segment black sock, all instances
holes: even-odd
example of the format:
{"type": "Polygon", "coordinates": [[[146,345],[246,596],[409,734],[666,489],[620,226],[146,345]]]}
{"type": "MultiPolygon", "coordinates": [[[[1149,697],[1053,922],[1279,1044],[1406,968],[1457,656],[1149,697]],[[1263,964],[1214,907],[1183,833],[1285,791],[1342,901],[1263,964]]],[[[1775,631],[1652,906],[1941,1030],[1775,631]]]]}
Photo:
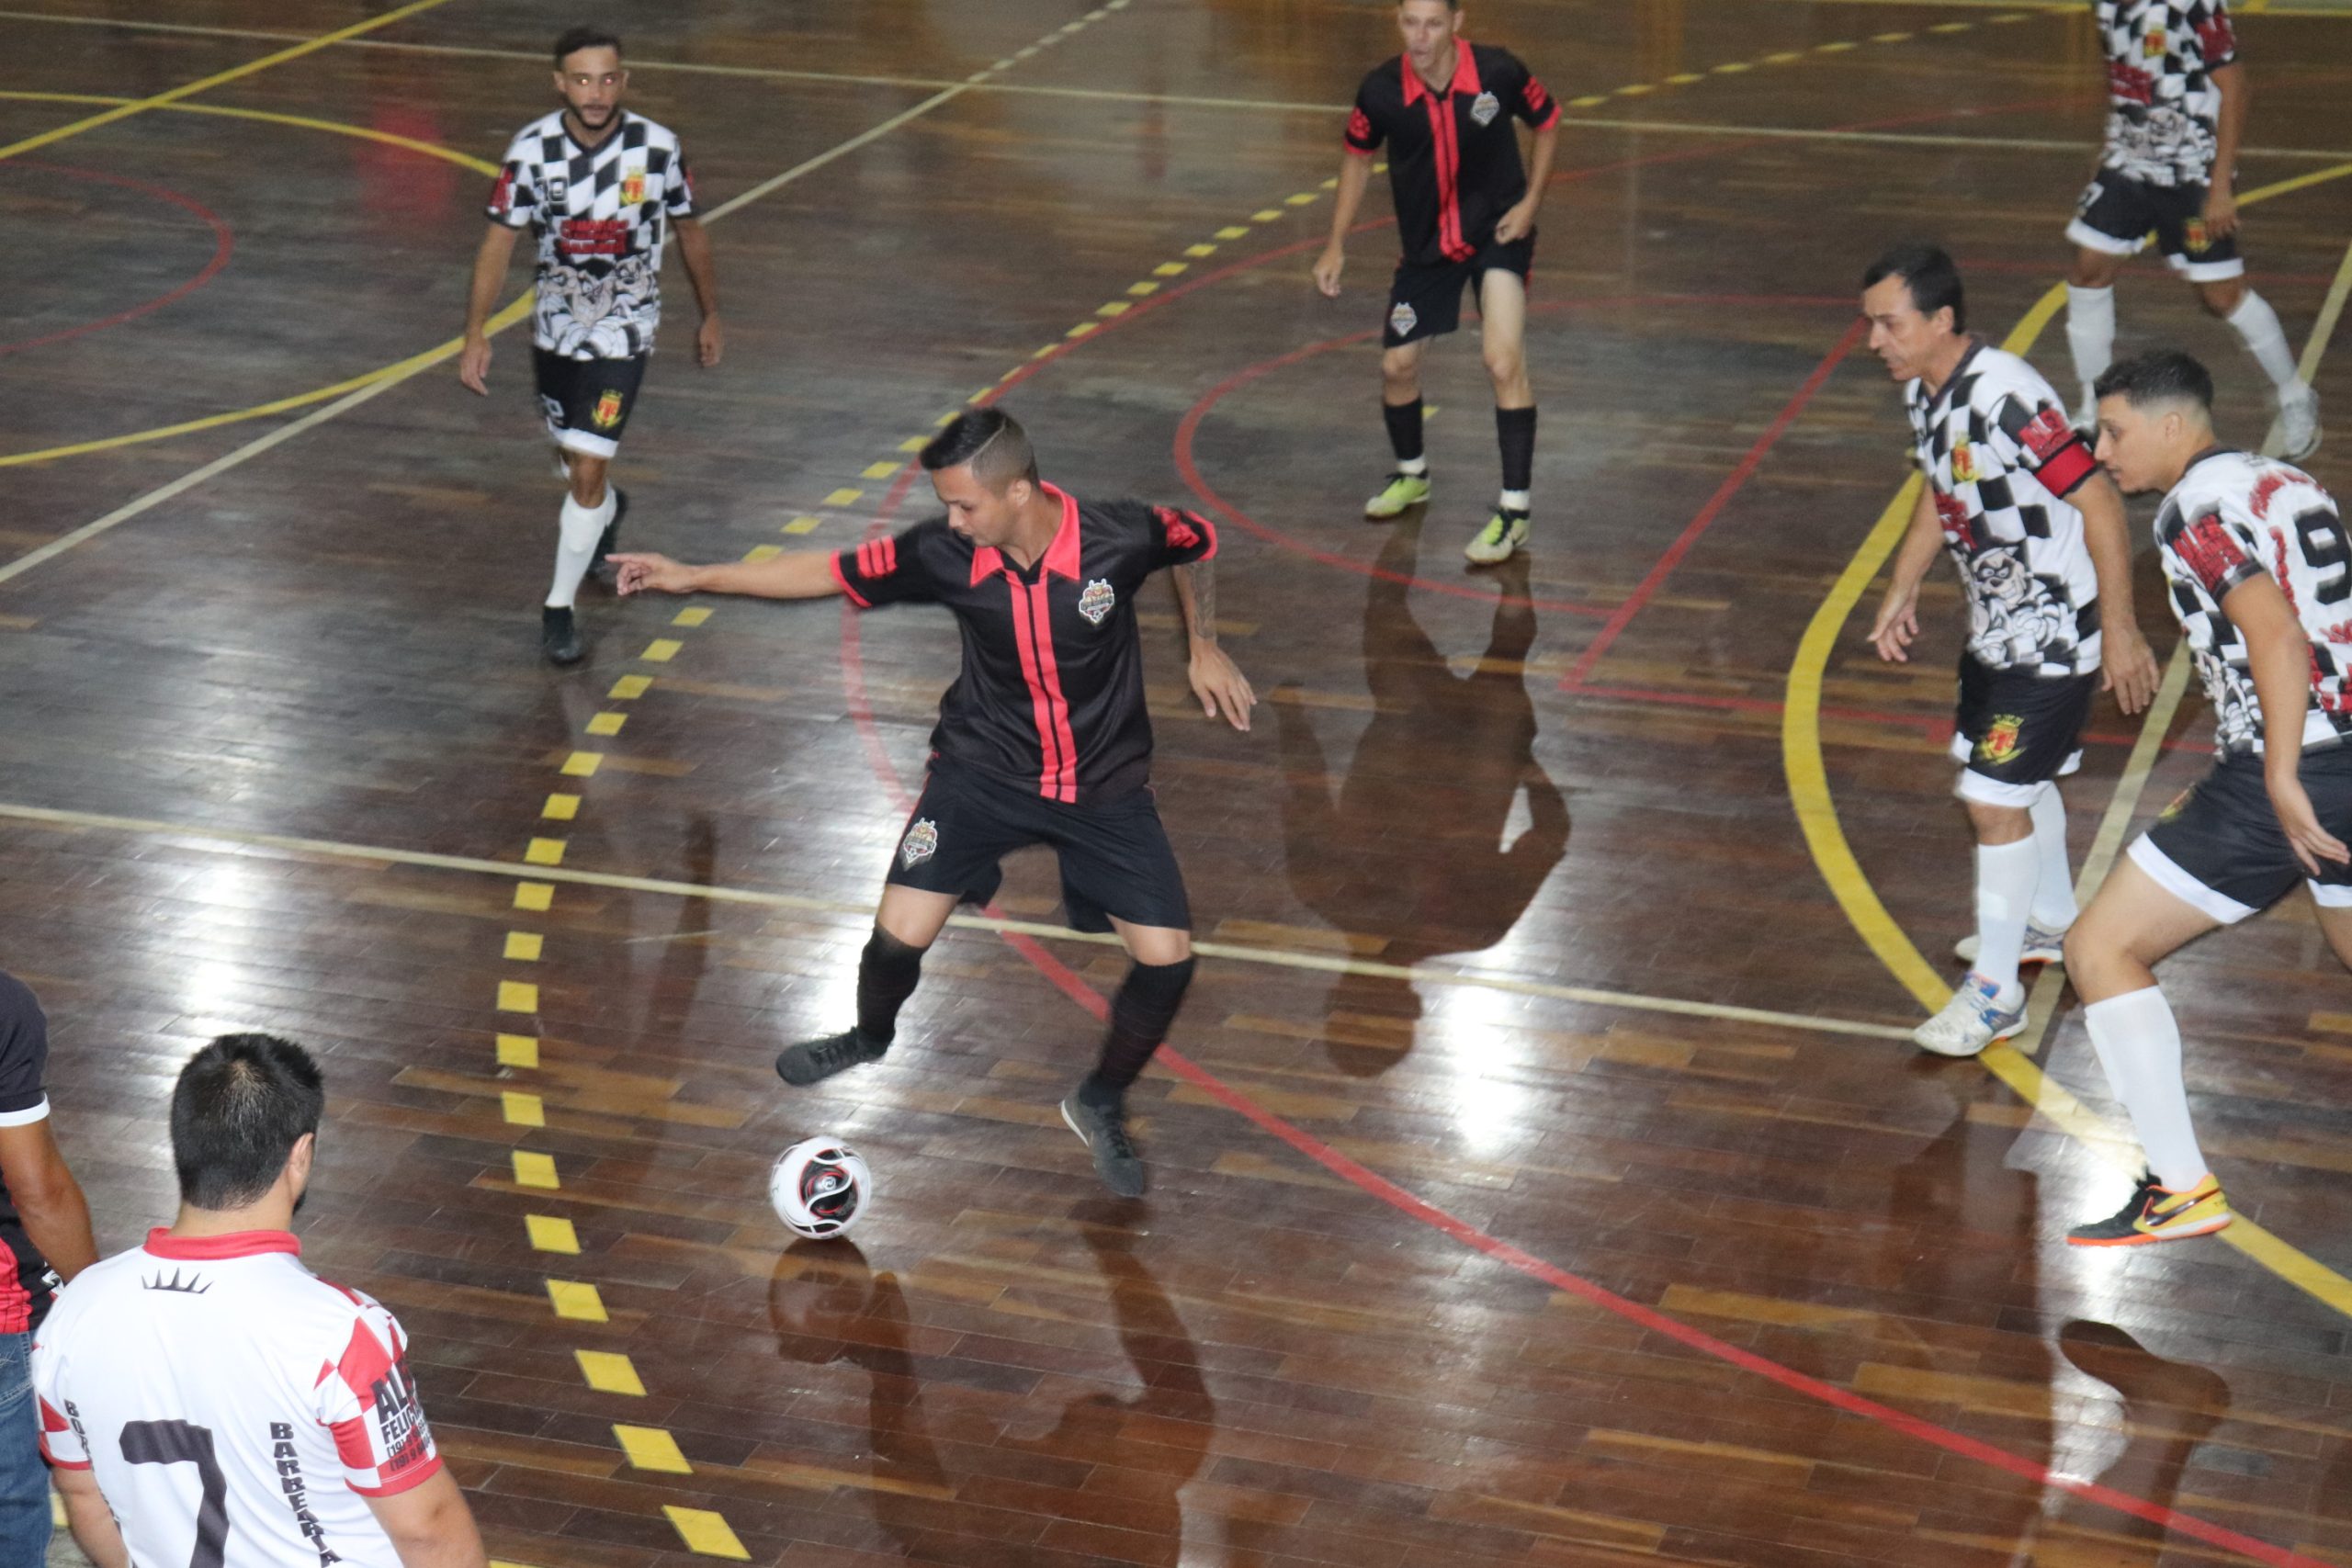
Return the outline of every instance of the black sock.
{"type": "Polygon", "coordinates": [[[1422,458],[1424,455],[1423,423],[1424,407],[1423,400],[1418,398],[1410,403],[1400,405],[1383,403],[1383,416],[1394,454],[1400,463],[1422,458]]]}
{"type": "Polygon", "coordinates": [[[1496,409],[1496,422],[1502,469],[1502,489],[1507,491],[1528,491],[1532,487],[1532,470],[1538,411],[1532,406],[1524,409],[1496,409]]]}
{"type": "Polygon", "coordinates": [[[858,1032],[869,1041],[887,1044],[895,1038],[895,1021],[899,1010],[917,987],[924,951],[894,938],[877,926],[863,951],[858,972],[857,994],[858,1032]]]}
{"type": "Polygon", "coordinates": [[[1195,961],[1190,957],[1169,966],[1134,963],[1113,1005],[1111,1021],[1097,1068],[1080,1087],[1079,1094],[1089,1104],[1104,1107],[1118,1105],[1164,1037],[1179,1009],[1193,975],[1195,961]]]}

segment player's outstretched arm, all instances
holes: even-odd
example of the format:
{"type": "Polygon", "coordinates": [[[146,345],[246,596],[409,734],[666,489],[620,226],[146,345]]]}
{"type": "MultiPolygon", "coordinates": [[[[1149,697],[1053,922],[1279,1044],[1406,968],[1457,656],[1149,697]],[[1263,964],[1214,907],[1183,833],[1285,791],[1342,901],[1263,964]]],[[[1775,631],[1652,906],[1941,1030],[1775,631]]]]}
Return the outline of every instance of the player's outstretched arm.
{"type": "Polygon", "coordinates": [[[459,359],[460,383],[478,394],[487,395],[486,375],[492,356],[486,326],[502,291],[519,231],[496,222],[490,222],[478,250],[470,285],[463,345],[459,359]]]}
{"type": "Polygon", "coordinates": [[[1317,288],[1326,297],[1337,298],[1340,292],[1340,281],[1344,264],[1345,238],[1354,222],[1369,184],[1374,162],[1372,155],[1351,150],[1343,155],[1335,197],[1333,218],[1329,243],[1313,267],[1313,276],[1317,288]]]}
{"type": "Polygon", "coordinates": [[[1932,487],[1922,481],[1913,517],[1897,553],[1890,582],[1869,637],[1883,660],[1908,662],[1908,648],[1917,636],[1917,604],[1919,588],[1941,545],[1941,525],[1934,502],[1932,487]]]}
{"type": "Polygon", "coordinates": [[[2120,493],[2106,472],[2094,473],[2071,498],[2084,516],[2086,546],[2094,564],[2101,612],[2103,686],[2113,693],[2123,712],[2136,715],[2152,701],[2161,677],[2153,652],[2138,626],[2132,594],[2129,524],[2120,493]]]}
{"type": "Polygon", "coordinates": [[[1247,732],[1250,727],[1250,711],[1257,702],[1252,686],[1218,644],[1216,615],[1215,561],[1206,559],[1170,569],[1179,606],[1188,631],[1188,681],[1208,717],[1223,716],[1238,730],[1247,732]]]}
{"type": "Polygon", "coordinates": [[[454,1477],[445,1468],[416,1486],[389,1496],[367,1498],[370,1510],[391,1541],[403,1568],[486,1568],[486,1553],[470,1510],[454,1477]]]}
{"type": "Polygon", "coordinates": [[[58,1466],[51,1471],[51,1480],[66,1508],[69,1529],[76,1544],[96,1568],[130,1568],[130,1558],[118,1526],[89,1469],[58,1466]]]}
{"type": "Polygon", "coordinates": [[[2276,814],[2296,856],[2308,874],[2318,876],[2321,862],[2352,863],[2352,851],[2321,826],[2299,776],[2305,717],[2310,703],[2311,650],[2306,634],[2283,592],[2269,575],[2258,571],[2233,588],[2222,600],[2222,610],[2246,642],[2249,670],[2263,718],[2266,785],[2276,814]]]}
{"type": "Polygon", "coordinates": [[[842,592],[829,552],[805,550],[766,559],[696,566],[677,562],[656,553],[616,553],[607,558],[617,566],[617,590],[623,596],[648,592],[679,594],[707,592],[778,599],[807,599],[831,596],[842,592]]]}

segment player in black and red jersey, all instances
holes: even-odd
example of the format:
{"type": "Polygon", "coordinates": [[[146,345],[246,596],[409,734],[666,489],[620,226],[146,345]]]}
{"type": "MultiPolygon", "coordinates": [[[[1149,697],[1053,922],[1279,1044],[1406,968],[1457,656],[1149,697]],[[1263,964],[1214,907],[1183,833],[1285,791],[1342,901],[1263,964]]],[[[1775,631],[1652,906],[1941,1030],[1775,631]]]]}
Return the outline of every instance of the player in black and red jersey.
{"type": "Polygon", "coordinates": [[[1149,574],[1170,567],[1189,636],[1189,682],[1206,711],[1246,731],[1255,694],[1216,640],[1215,528],[1196,514],[1135,502],[1084,502],[1039,479],[1033,450],[1018,422],[992,408],[959,415],[920,454],[946,514],[837,554],[804,551],[761,562],[688,567],[654,554],[616,555],[620,592],[730,592],[786,600],[845,594],[861,608],[919,601],[945,604],[958,618],[963,646],[962,673],[943,700],[927,782],[901,838],[859,971],[857,1024],[848,1032],[787,1047],[775,1065],[786,1083],[807,1085],[884,1055],[928,950],[959,902],[986,902],[995,892],[1004,854],[1037,843],[1057,851],[1069,921],[1078,931],[1115,931],[1135,961],[1116,998],[1098,1067],[1061,1105],[1107,1185],[1125,1197],[1142,1193],[1145,1171],[1125,1128],[1125,1096],[1172,1021],[1193,972],[1186,889],[1148,784],[1152,746],[1134,598],[1149,574]]]}
{"type": "Polygon", "coordinates": [[[1396,468],[1364,508],[1367,518],[1390,519],[1426,501],[1431,490],[1424,447],[1419,363],[1427,340],[1456,330],[1464,288],[1476,287],[1484,356],[1494,388],[1503,486],[1495,513],[1464,549],[1475,564],[1501,562],[1528,541],[1536,408],[1522,349],[1535,221],[1555,150],[1560,107],[1529,69],[1507,50],[1462,39],[1458,0],[1399,0],[1396,15],[1407,50],[1364,77],[1347,130],[1330,240],[1312,273],[1325,296],[1338,297],[1346,240],[1371,177],[1374,154],[1385,144],[1402,253],[1392,283],[1383,345],[1383,410],[1396,468]],[[1515,119],[1533,128],[1532,171],[1523,165],[1515,119]]]}

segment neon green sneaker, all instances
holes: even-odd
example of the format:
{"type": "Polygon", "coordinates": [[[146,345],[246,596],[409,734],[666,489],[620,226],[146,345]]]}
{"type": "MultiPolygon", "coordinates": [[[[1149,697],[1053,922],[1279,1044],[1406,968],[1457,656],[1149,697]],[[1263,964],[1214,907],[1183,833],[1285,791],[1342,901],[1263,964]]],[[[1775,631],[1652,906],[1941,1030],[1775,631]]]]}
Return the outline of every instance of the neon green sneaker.
{"type": "Polygon", "coordinates": [[[1464,547],[1465,558],[1473,563],[1483,565],[1496,564],[1509,559],[1514,552],[1526,546],[1530,536],[1530,518],[1528,513],[1498,509],[1486,525],[1464,547]]]}
{"type": "Polygon", "coordinates": [[[1427,473],[1408,474],[1399,471],[1391,474],[1385,487],[1365,503],[1364,515],[1369,520],[1386,520],[1395,518],[1412,507],[1425,502],[1430,495],[1430,483],[1427,473]]]}

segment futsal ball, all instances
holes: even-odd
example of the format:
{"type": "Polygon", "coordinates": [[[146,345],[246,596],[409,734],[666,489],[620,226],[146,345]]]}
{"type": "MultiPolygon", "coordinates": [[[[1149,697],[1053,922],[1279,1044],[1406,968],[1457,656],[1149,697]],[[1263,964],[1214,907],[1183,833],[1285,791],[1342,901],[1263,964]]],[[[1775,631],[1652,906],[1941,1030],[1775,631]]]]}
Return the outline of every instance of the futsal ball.
{"type": "Polygon", "coordinates": [[[799,1235],[812,1239],[829,1239],[845,1235],[871,1201],[874,1186],[867,1166],[858,1154],[835,1139],[821,1136],[802,1141],[780,1154],[772,1169],[770,1186],[771,1203],[785,1224],[799,1235]]]}

